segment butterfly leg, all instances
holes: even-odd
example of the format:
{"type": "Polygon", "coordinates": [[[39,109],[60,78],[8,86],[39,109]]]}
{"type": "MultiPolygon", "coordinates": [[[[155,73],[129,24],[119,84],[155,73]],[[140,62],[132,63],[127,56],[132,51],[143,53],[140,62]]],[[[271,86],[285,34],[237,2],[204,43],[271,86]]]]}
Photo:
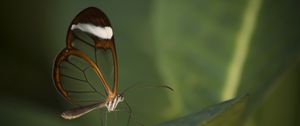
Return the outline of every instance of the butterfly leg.
{"type": "Polygon", "coordinates": [[[106,110],[105,113],[105,119],[104,117],[105,121],[104,120],[105,124],[104,122],[105,125],[103,126],[107,126],[107,114],[108,114],[106,110]]]}
{"type": "Polygon", "coordinates": [[[141,126],[145,126],[143,124],[136,119],[130,106],[126,100],[124,100],[125,103],[127,107],[127,111],[129,114],[128,120],[127,121],[127,125],[125,126],[129,126],[131,119],[134,119],[137,123],[138,124],[141,126]]]}
{"type": "Polygon", "coordinates": [[[100,109],[101,121],[101,126],[107,126],[107,111],[101,110],[100,109]]]}

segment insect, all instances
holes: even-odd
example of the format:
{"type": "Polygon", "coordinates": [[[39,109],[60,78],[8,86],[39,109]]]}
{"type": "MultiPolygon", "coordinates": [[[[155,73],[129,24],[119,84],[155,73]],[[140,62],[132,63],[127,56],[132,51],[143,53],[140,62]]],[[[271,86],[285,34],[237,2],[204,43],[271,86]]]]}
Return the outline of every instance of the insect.
{"type": "MultiPolygon", "coordinates": [[[[124,92],[136,86],[131,86],[120,93],[118,93],[118,62],[115,44],[114,41],[114,34],[109,20],[105,14],[100,10],[94,7],[89,7],[80,12],[73,20],[70,25],[67,33],[66,46],[57,56],[55,60],[53,72],[53,78],[55,86],[58,91],[64,98],[64,99],[72,104],[77,105],[78,107],[68,110],[62,113],[61,116],[66,119],[75,119],[95,109],[106,108],[108,112],[116,111],[118,104],[124,101],[128,108],[129,116],[127,123],[128,126],[131,115],[131,109],[130,107],[124,98],[124,92]]],[[[164,85],[159,86],[152,86],[155,87],[166,88],[172,90],[174,89],[164,85]]]]}
{"type": "Polygon", "coordinates": [[[59,93],[69,102],[80,107],[63,112],[61,116],[66,119],[73,119],[81,116],[95,109],[106,107],[108,112],[115,111],[119,103],[123,101],[124,99],[123,95],[118,94],[118,64],[113,31],[109,20],[105,14],[100,10],[94,7],[89,7],[80,12],[72,21],[69,27],[66,40],[66,47],[57,55],[54,66],[53,75],[55,86],[59,93]],[[88,77],[88,73],[94,73],[100,80],[103,87],[96,87],[97,85],[93,84],[88,77]],[[100,101],[84,101],[77,96],[81,95],[85,97],[84,95],[92,95],[100,101]],[[113,80],[109,82],[108,79],[113,73],[113,80]],[[105,94],[99,90],[100,88],[104,89],[105,94]],[[79,88],[83,85],[87,86],[84,88],[79,88]],[[103,64],[109,64],[106,66],[100,66],[103,64]],[[77,89],[71,89],[77,86],[79,87],[77,89]]]}

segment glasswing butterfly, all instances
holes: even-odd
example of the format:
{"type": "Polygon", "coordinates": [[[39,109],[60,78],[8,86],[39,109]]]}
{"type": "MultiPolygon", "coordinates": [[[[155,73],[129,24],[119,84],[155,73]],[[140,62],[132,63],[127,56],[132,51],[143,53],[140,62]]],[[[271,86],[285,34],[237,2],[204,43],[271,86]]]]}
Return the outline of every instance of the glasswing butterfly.
{"type": "Polygon", "coordinates": [[[109,112],[115,110],[118,104],[124,100],[123,96],[117,92],[118,86],[118,64],[113,31],[110,22],[105,14],[100,10],[94,7],[89,7],[80,12],[72,21],[69,27],[66,40],[66,47],[57,55],[54,66],[53,75],[55,86],[58,91],[67,101],[81,107],[66,111],[61,116],[66,119],[73,119],[81,116],[95,109],[106,107],[109,112]],[[99,86],[99,82],[91,82],[92,79],[88,76],[92,74],[96,75],[100,80],[101,86],[99,86]],[[108,79],[113,75],[113,81],[108,79]],[[90,98],[95,100],[86,100],[86,98],[90,98]],[[101,90],[102,87],[105,90],[101,90]]]}
{"type": "MultiPolygon", "coordinates": [[[[125,89],[122,93],[118,94],[118,62],[115,44],[114,41],[114,34],[109,20],[105,14],[100,10],[94,7],[89,7],[80,12],[73,20],[70,25],[67,33],[66,46],[57,56],[55,60],[53,74],[53,79],[57,90],[64,98],[64,99],[72,104],[76,105],[79,107],[63,112],[61,116],[66,119],[72,119],[77,118],[93,110],[101,108],[106,108],[108,112],[115,111],[119,103],[124,101],[123,93],[129,89],[133,88],[134,86],[125,89]]],[[[167,86],[157,86],[160,87],[167,88],[173,91],[173,89],[167,86]]],[[[131,115],[131,109],[125,100],[125,102],[131,115]]],[[[128,125],[130,117],[129,117],[127,125],[128,125]]]]}

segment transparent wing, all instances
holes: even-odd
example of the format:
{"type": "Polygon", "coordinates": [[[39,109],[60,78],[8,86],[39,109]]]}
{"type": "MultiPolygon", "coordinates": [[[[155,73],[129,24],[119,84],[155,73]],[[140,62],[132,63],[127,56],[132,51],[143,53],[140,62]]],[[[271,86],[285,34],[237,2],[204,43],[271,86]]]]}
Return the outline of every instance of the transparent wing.
{"type": "Polygon", "coordinates": [[[109,96],[115,96],[117,93],[117,88],[118,70],[117,59],[114,41],[112,34],[110,23],[108,19],[101,10],[92,7],[84,10],[77,15],[72,22],[70,26],[68,31],[66,47],[57,57],[55,61],[53,78],[54,78],[56,88],[62,95],[66,100],[74,104],[80,105],[84,105],[88,104],[95,103],[105,100],[109,96]]]}
{"type": "Polygon", "coordinates": [[[102,83],[97,73],[97,69],[94,64],[89,61],[92,60],[86,56],[82,51],[75,49],[64,49],[58,56],[55,64],[54,77],[56,87],[60,93],[64,96],[65,99],[73,104],[80,105],[80,106],[99,102],[105,100],[106,96],[106,92],[103,87],[102,83]]]}
{"type": "Polygon", "coordinates": [[[97,66],[101,71],[109,87],[113,87],[115,75],[114,77],[114,62],[112,49],[108,48],[96,47],[96,42],[102,41],[104,43],[108,43],[108,41],[106,40],[102,40],[93,38],[93,36],[87,33],[77,29],[75,29],[74,31],[73,29],[72,48],[78,49],[82,51],[90,57],[97,66]]]}

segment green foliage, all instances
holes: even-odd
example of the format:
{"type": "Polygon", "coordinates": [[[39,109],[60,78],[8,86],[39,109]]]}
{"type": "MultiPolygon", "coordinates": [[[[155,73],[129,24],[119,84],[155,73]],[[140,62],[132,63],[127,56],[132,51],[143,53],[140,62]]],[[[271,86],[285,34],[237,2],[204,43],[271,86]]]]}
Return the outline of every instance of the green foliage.
{"type": "Polygon", "coordinates": [[[296,16],[299,9],[295,5],[295,1],[252,0],[248,1],[233,0],[231,4],[226,1],[179,1],[157,1],[155,5],[156,9],[153,14],[153,26],[156,40],[157,60],[161,76],[169,82],[172,82],[172,86],[176,91],[174,97],[170,96],[171,102],[170,113],[177,116],[187,113],[191,113],[210,104],[242,94],[249,93],[250,97],[249,104],[242,115],[245,117],[243,124],[251,126],[256,125],[260,126],[267,125],[283,125],[288,122],[289,125],[296,125],[299,111],[293,112],[298,104],[299,100],[297,99],[299,87],[299,79],[297,79],[299,75],[299,66],[300,44],[298,40],[300,24],[299,25],[300,18],[296,16]],[[275,121],[271,118],[277,118],[275,121]]]}
{"type": "Polygon", "coordinates": [[[210,126],[221,126],[219,125],[226,126],[240,126],[242,122],[242,115],[247,105],[247,102],[249,97],[250,96],[246,95],[239,98],[234,99],[223,102],[212,106],[205,109],[200,112],[192,114],[167,122],[160,124],[159,126],[210,126]]]}

